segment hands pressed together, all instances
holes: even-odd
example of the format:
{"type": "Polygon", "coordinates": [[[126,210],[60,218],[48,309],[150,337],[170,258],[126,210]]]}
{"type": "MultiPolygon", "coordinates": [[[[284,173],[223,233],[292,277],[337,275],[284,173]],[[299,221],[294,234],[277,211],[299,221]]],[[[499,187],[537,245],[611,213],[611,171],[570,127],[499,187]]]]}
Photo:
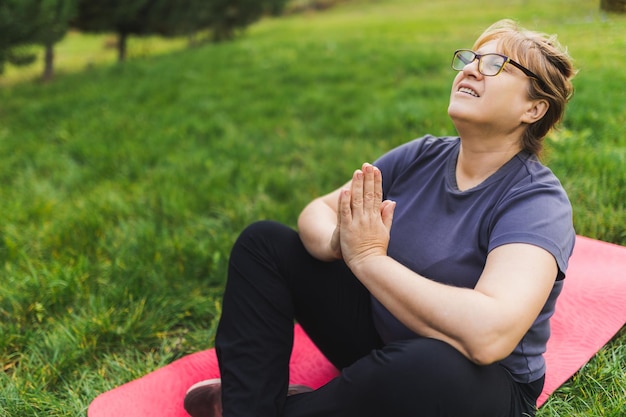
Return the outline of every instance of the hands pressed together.
{"type": "Polygon", "coordinates": [[[395,206],[395,202],[388,200],[382,200],[382,174],[378,168],[368,163],[364,163],[361,169],[355,171],[349,188],[342,189],[339,196],[337,215],[337,226],[333,234],[331,242],[331,248],[338,258],[343,258],[347,265],[352,268],[367,259],[379,256],[386,256],[395,206]]]}

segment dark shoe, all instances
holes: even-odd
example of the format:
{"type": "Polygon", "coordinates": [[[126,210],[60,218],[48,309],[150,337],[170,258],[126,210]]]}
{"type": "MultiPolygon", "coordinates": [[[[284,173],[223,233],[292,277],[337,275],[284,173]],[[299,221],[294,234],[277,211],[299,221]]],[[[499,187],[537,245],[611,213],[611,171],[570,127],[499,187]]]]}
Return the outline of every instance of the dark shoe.
{"type": "Polygon", "coordinates": [[[305,393],[314,391],[313,389],[305,385],[297,384],[290,384],[288,387],[288,394],[286,395],[290,396],[305,393]]]}
{"type": "Polygon", "coordinates": [[[218,378],[201,381],[191,386],[187,391],[184,400],[184,408],[191,417],[222,417],[221,384],[221,379],[218,378]]]}
{"type": "MultiPolygon", "coordinates": [[[[222,417],[221,386],[221,379],[217,378],[198,382],[189,388],[184,399],[184,407],[188,414],[193,417],[222,417]]],[[[313,389],[305,385],[291,384],[288,388],[288,396],[300,394],[313,391],[313,389]]]]}

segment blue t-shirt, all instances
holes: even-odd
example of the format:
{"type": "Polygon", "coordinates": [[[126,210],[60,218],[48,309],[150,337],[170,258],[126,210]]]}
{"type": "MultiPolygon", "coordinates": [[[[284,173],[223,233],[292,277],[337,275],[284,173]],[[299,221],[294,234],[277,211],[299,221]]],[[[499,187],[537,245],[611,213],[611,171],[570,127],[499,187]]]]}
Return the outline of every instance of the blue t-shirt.
{"type": "MultiPolygon", "coordinates": [[[[476,187],[463,191],[457,188],[455,171],[460,145],[459,137],[441,137],[426,136],[407,143],[390,151],[374,163],[382,172],[384,198],[397,201],[387,254],[412,270],[432,280],[459,287],[474,288],[483,270],[488,253],[498,246],[511,243],[527,243],[542,247],[554,256],[559,270],[554,287],[546,304],[537,319],[510,356],[501,361],[518,382],[531,382],[543,376],[546,370],[543,355],[550,332],[549,318],[553,315],[556,299],[561,290],[567,266],[575,241],[571,205],[565,192],[556,176],[534,156],[524,151],[520,152],[497,171],[476,187]]],[[[385,343],[417,336],[391,315],[377,300],[373,298],[374,322],[385,343]]]]}

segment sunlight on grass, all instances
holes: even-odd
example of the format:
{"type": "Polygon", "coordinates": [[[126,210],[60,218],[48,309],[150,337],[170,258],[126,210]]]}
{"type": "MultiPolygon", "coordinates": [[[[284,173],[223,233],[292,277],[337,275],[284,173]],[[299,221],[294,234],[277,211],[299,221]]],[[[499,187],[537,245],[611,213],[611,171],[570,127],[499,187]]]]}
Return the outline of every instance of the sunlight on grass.
{"type": "MultiPolygon", "coordinates": [[[[55,45],[55,73],[69,73],[87,70],[97,66],[113,64],[117,62],[116,36],[112,34],[84,34],[71,30],[62,41],[55,45]]],[[[128,59],[143,57],[179,50],[187,46],[188,42],[186,39],[168,39],[153,36],[149,37],[130,37],[128,45],[128,59]]],[[[35,80],[41,77],[43,70],[43,48],[32,47],[31,50],[37,54],[36,62],[24,67],[17,67],[10,64],[6,66],[4,74],[0,74],[0,86],[12,84],[16,82],[35,80]]]]}

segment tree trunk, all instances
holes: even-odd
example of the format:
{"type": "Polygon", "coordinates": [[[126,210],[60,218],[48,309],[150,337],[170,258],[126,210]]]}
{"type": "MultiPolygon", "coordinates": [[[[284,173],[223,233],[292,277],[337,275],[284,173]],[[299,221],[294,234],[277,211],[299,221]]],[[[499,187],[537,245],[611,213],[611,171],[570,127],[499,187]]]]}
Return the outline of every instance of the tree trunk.
{"type": "Polygon", "coordinates": [[[626,13],[626,0],[601,0],[600,5],[601,10],[607,11],[609,12],[626,13]]]}
{"type": "Polygon", "coordinates": [[[127,42],[128,34],[125,32],[119,32],[118,35],[118,62],[122,63],[126,60],[127,52],[127,42]]]}
{"type": "Polygon", "coordinates": [[[45,45],[44,62],[44,70],[42,75],[42,79],[44,82],[48,82],[52,80],[54,76],[54,45],[50,43],[45,45]]]}
{"type": "Polygon", "coordinates": [[[213,26],[212,37],[212,42],[217,43],[234,39],[234,29],[226,23],[218,23],[213,26]]]}

